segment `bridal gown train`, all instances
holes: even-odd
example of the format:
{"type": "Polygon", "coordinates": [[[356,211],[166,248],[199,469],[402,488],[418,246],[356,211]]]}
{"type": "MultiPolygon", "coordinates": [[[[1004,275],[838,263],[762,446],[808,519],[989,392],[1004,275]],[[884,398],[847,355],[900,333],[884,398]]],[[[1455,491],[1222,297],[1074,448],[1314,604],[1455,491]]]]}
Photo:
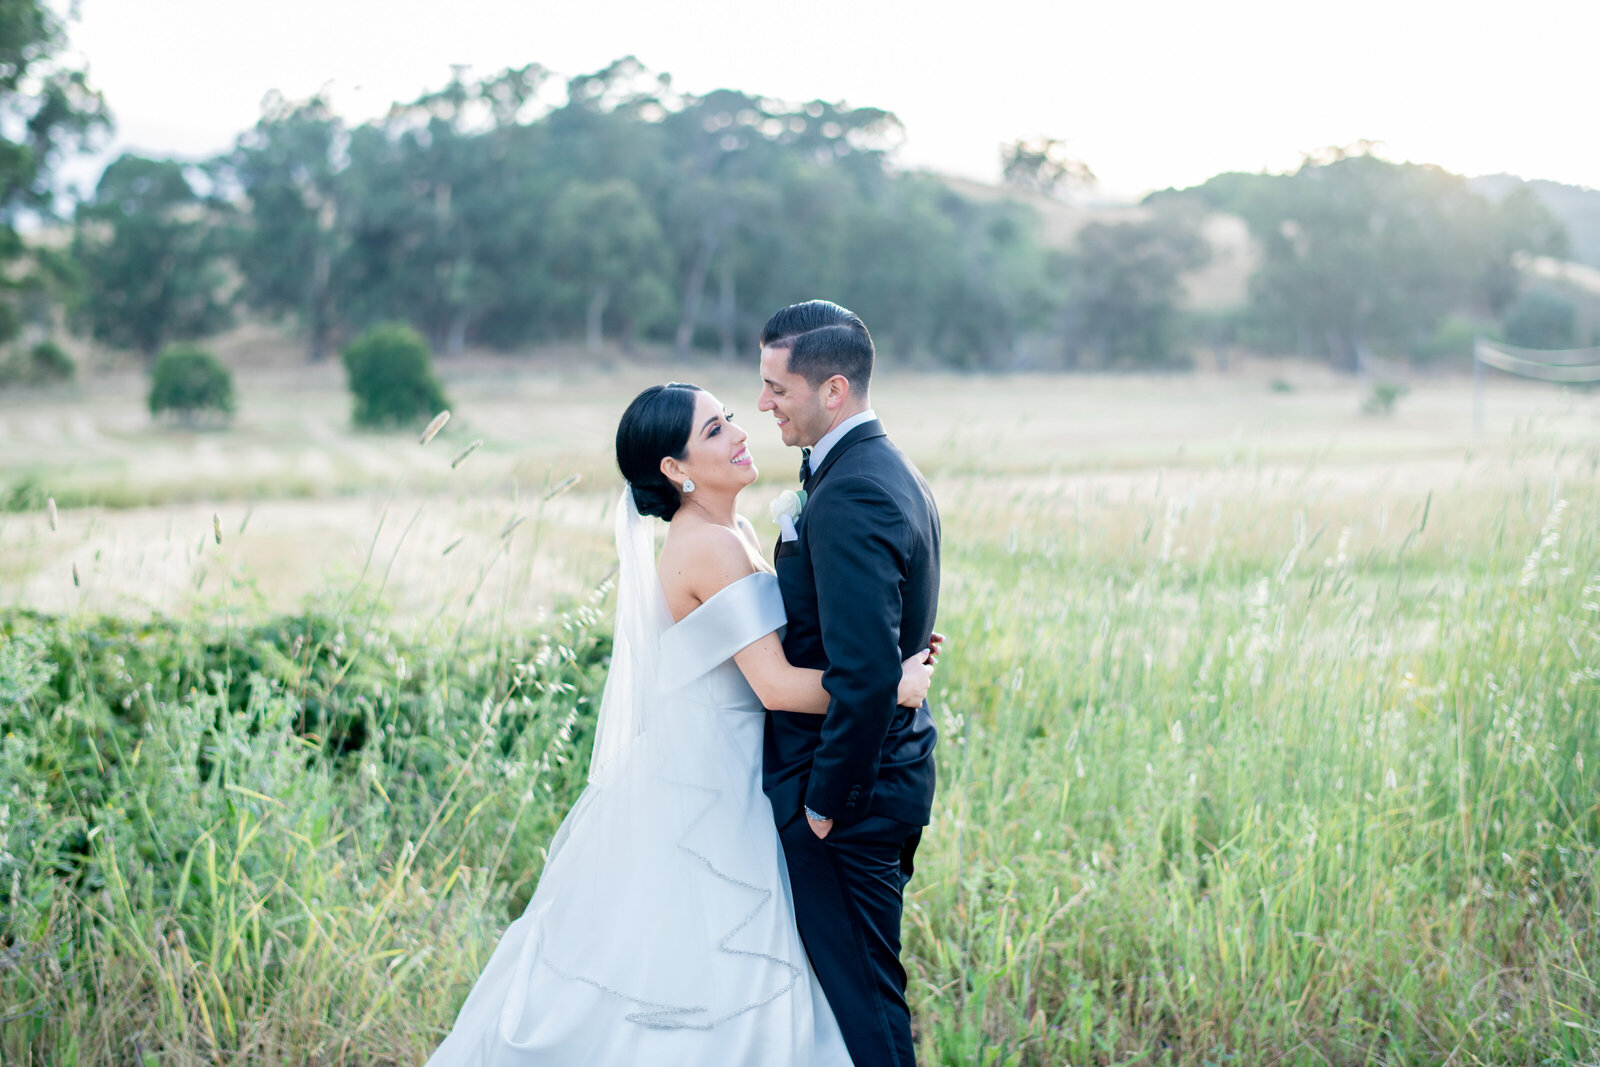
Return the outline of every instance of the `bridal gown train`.
{"type": "Polygon", "coordinates": [[[642,1067],[848,1067],[850,1061],[834,1018],[808,963],[795,923],[787,871],[761,780],[764,709],[730,657],[785,622],[776,577],[760,572],[734,582],[659,635],[659,665],[651,690],[650,720],[599,780],[592,779],[552,841],[547,865],[525,913],[509,927],[462,1008],[452,1031],[429,1062],[442,1067],[552,1065],[638,1065],[642,1067]]]}

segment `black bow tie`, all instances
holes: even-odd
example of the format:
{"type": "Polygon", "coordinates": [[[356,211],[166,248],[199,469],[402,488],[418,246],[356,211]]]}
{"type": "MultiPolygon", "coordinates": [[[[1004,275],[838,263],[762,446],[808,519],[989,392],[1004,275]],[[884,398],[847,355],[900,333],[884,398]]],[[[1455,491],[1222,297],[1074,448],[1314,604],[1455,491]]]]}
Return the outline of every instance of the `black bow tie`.
{"type": "Polygon", "coordinates": [[[810,458],[812,449],[808,447],[802,447],[802,459],[799,471],[799,478],[803,485],[810,480],[812,472],[810,464],[810,458]]]}

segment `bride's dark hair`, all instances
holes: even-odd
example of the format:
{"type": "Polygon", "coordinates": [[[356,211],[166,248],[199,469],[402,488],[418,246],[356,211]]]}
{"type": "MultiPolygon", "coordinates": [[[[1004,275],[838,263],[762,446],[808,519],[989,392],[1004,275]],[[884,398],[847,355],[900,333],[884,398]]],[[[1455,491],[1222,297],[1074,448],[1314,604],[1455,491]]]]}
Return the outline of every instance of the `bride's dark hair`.
{"type": "Polygon", "coordinates": [[[636,507],[642,515],[657,516],[670,521],[681,502],[679,490],[660,470],[661,459],[669,456],[682,460],[686,454],[699,387],[691,384],[672,382],[649,387],[634,398],[620,419],[616,435],[616,456],[619,469],[631,487],[636,507]]]}

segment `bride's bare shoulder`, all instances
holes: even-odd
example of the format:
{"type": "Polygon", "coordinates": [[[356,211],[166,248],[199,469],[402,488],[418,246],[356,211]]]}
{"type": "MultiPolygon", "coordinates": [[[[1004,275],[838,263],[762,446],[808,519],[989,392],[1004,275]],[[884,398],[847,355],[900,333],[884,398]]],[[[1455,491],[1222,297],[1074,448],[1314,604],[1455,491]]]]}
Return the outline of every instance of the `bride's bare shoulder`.
{"type": "Polygon", "coordinates": [[[671,526],[661,552],[658,569],[662,586],[674,618],[680,618],[730,584],[755,572],[758,568],[741,532],[711,523],[690,522],[671,526]]]}

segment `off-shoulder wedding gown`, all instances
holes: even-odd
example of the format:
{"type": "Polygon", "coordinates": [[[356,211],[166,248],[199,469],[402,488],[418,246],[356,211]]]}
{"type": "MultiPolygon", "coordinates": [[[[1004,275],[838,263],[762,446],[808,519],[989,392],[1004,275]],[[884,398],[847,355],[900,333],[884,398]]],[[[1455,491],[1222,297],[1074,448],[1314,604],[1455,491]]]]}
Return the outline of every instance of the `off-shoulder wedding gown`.
{"type": "Polygon", "coordinates": [[[834,1017],[807,962],[794,917],[787,869],[761,782],[764,709],[731,656],[786,621],[775,576],[757,572],[726,587],[677,624],[663,624],[645,711],[621,740],[600,738],[615,753],[594,777],[555,836],[541,880],[525,913],[510,926],[462,1008],[452,1031],[429,1062],[444,1067],[533,1065],[667,1067],[845,1067],[850,1063],[834,1017]]]}

